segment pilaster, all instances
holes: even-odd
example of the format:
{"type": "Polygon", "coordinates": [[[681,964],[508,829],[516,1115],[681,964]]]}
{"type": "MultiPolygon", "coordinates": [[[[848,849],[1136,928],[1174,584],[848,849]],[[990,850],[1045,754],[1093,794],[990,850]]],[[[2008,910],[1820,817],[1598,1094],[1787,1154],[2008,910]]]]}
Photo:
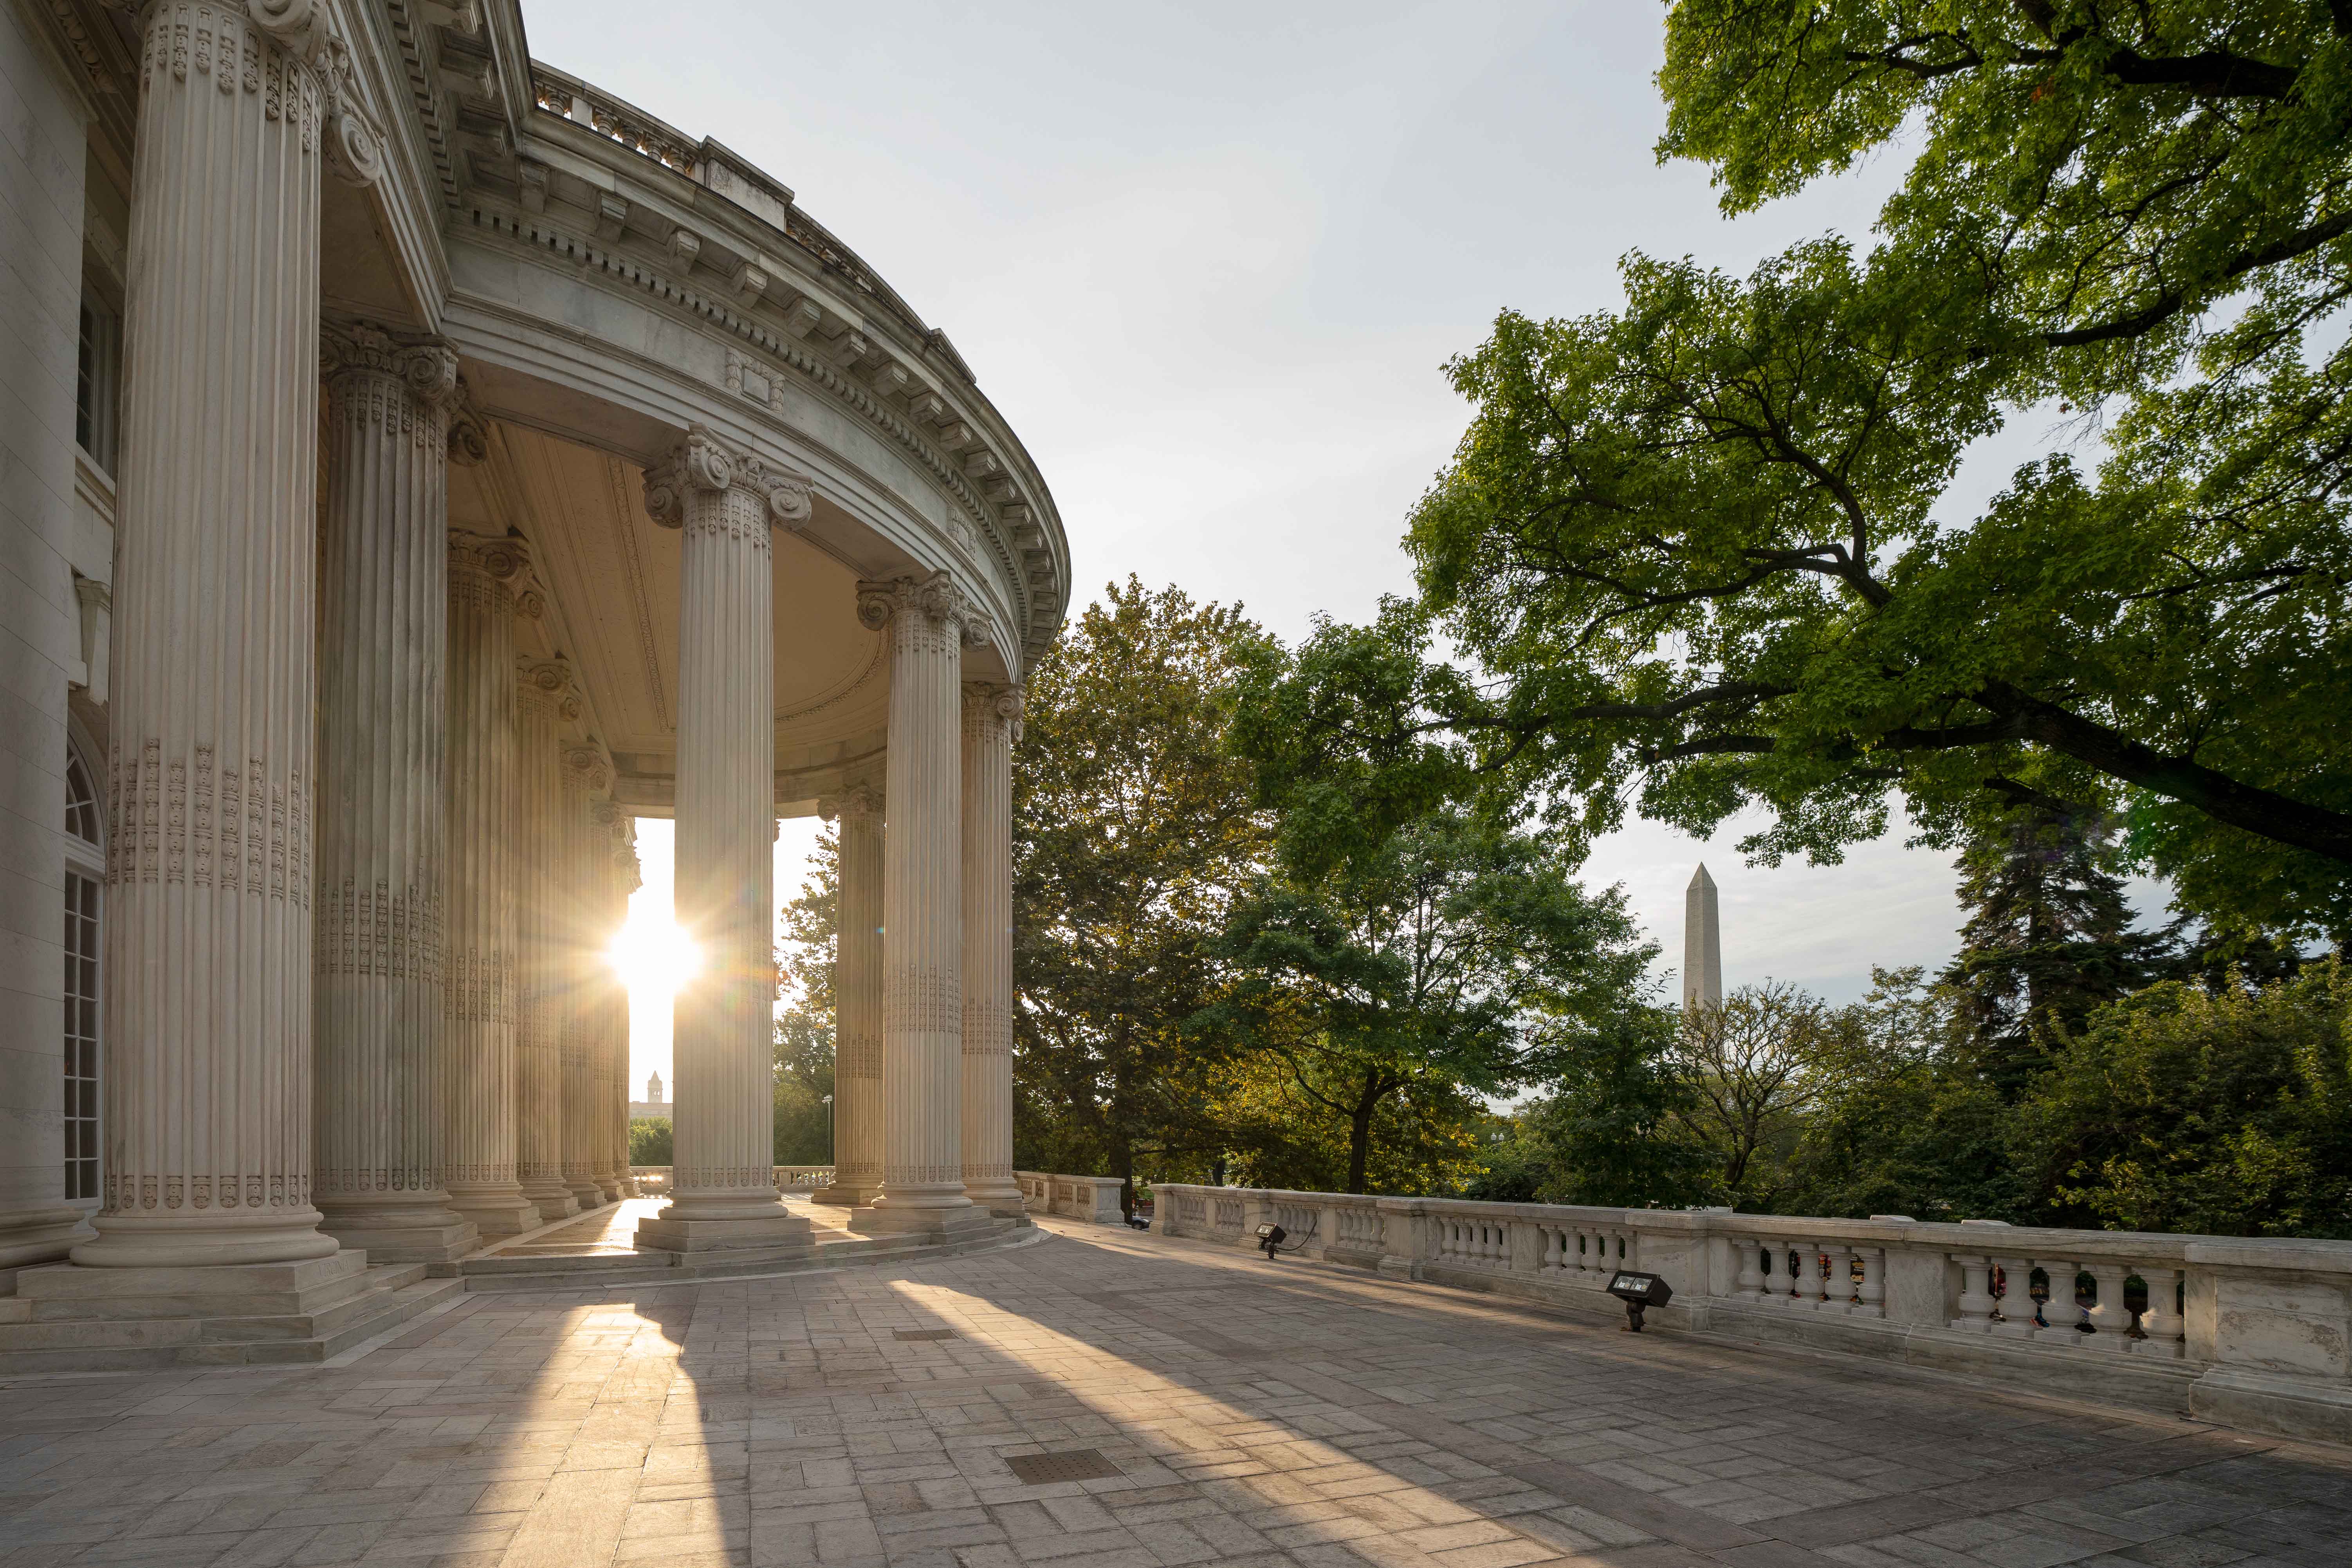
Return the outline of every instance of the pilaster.
{"type": "Polygon", "coordinates": [[[975,682],[963,688],[961,836],[963,855],[961,941],[963,985],[961,1115],[962,1177],[968,1197],[998,1215],[1017,1217],[1026,1213],[1013,1166],[1013,956],[1012,752],[1020,732],[1023,695],[1018,687],[975,682]]]}
{"type": "Polygon", "coordinates": [[[881,1022],[885,826],[883,793],[861,783],[825,805],[838,825],[840,898],[835,984],[836,1007],[833,1184],[816,1194],[816,1201],[833,1205],[870,1205],[882,1190],[883,1089],[881,1022]]]}
{"type": "Polygon", "coordinates": [[[963,1189],[961,1143],[961,649],[974,627],[974,614],[962,593],[944,572],[859,586],[858,611],[864,625],[889,630],[890,665],[888,723],[889,820],[885,847],[882,1015],[884,1192],[851,1222],[859,1230],[949,1236],[985,1223],[963,1189]]]}
{"type": "Polygon", "coordinates": [[[315,1196],[330,1235],[379,1261],[451,1261],[478,1242],[478,1228],[451,1209],[446,1187],[444,1052],[447,576],[446,533],[448,416],[457,394],[457,357],[445,344],[358,324],[331,324],[321,333],[329,409],[329,484],[320,540],[318,866],[313,977],[315,1196]]]}
{"type": "Polygon", "coordinates": [[[520,539],[495,539],[453,531],[448,534],[446,1010],[446,1121],[450,1205],[487,1236],[513,1235],[539,1224],[538,1208],[521,1192],[517,1174],[516,1066],[520,973],[515,881],[517,696],[515,676],[515,618],[533,603],[528,552],[520,539]]]}
{"type": "MultiPolygon", "coordinates": [[[[320,68],[325,26],[303,5],[298,26],[263,24],[267,7],[177,3],[145,9],[131,209],[114,631],[105,979],[108,1027],[105,1207],[75,1262],[119,1268],[291,1263],[336,1252],[312,1202],[310,1120],[320,190],[322,166],[344,139],[334,80],[320,68]]],[[[373,148],[356,121],[344,157],[364,164],[373,148]]]]}
{"type": "Polygon", "coordinates": [[[561,1049],[567,994],[567,948],[562,872],[566,836],[563,832],[561,726],[576,719],[581,708],[568,663],[559,659],[517,661],[517,804],[515,877],[520,965],[520,994],[517,1037],[517,1160],[519,1185],[547,1222],[578,1214],[580,1205],[562,1176],[561,1049]]]}
{"type": "Polygon", "coordinates": [[[808,1239],[808,1221],[786,1210],[772,1175],[774,740],[772,528],[800,525],[812,514],[807,483],[733,449],[698,426],[645,480],[648,515],[682,533],[675,896],[677,920],[702,952],[701,975],[674,1003],[674,1173],[671,1202],[636,1232],[638,1247],[675,1251],[800,1245],[808,1239]]]}

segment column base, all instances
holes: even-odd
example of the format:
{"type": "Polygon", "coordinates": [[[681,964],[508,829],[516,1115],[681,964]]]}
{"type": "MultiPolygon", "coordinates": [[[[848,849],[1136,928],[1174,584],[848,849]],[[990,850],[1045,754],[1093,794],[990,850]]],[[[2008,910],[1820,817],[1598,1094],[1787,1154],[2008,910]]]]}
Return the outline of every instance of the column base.
{"type": "Polygon", "coordinates": [[[94,1240],[97,1235],[89,1223],[89,1212],[75,1205],[58,1204],[0,1211],[0,1295],[8,1292],[18,1270],[64,1261],[73,1247],[94,1240]]]}
{"type": "Polygon", "coordinates": [[[812,1227],[807,1218],[791,1213],[779,1203],[771,1211],[751,1211],[737,1218],[670,1218],[666,1213],[639,1222],[635,1234],[635,1246],[638,1249],[695,1254],[747,1249],[814,1248],[812,1227]]]}
{"type": "Polygon", "coordinates": [[[606,1199],[603,1190],[592,1175],[567,1175],[565,1184],[574,1199],[579,1210],[583,1212],[603,1205],[606,1199]]]}
{"type": "Polygon", "coordinates": [[[992,1215],[1001,1217],[1020,1217],[1027,1213],[1024,1197],[1017,1184],[1007,1178],[1000,1180],[967,1180],[965,1193],[974,1205],[985,1207],[992,1215]]]}
{"type": "Polygon", "coordinates": [[[812,1194],[812,1201],[834,1206],[869,1206],[881,1194],[880,1183],[845,1182],[836,1179],[833,1184],[812,1194]]]}
{"type": "Polygon", "coordinates": [[[271,1211],[215,1211],[204,1218],[158,1217],[101,1214],[92,1221],[97,1239],[73,1247],[70,1255],[73,1264],[94,1269],[183,1269],[291,1264],[336,1256],[341,1245],[318,1229],[323,1216],[307,1205],[299,1209],[271,1211]]]}
{"type": "Polygon", "coordinates": [[[341,1249],[324,1257],[287,1263],[231,1266],[100,1268],[56,1267],[27,1270],[18,1278],[18,1297],[32,1303],[35,1320],[89,1319],[262,1318],[314,1313],[364,1289],[368,1259],[357,1250],[341,1249]]]}
{"type": "Polygon", "coordinates": [[[610,1173],[599,1173],[593,1178],[605,1203],[617,1203],[625,1194],[623,1184],[618,1178],[610,1173]]]}
{"type": "Polygon", "coordinates": [[[440,1226],[399,1226],[347,1224],[331,1217],[320,1227],[346,1248],[361,1251],[371,1263],[406,1262],[453,1262],[478,1248],[483,1234],[475,1223],[461,1217],[440,1226]]]}
{"type": "Polygon", "coordinates": [[[848,1228],[856,1234],[917,1237],[941,1243],[977,1238],[992,1233],[997,1220],[986,1208],[972,1204],[950,1208],[919,1208],[879,1205],[862,1208],[851,1216],[848,1228]]]}
{"type": "Polygon", "coordinates": [[[471,1224],[484,1238],[510,1236],[536,1228],[541,1222],[538,1206],[517,1189],[475,1193],[453,1193],[449,1207],[464,1220],[471,1224]]]}
{"type": "Polygon", "coordinates": [[[559,1177],[523,1181],[521,1184],[522,1195],[538,1208],[541,1223],[550,1223],[577,1215],[580,1210],[577,1199],[559,1177]]]}

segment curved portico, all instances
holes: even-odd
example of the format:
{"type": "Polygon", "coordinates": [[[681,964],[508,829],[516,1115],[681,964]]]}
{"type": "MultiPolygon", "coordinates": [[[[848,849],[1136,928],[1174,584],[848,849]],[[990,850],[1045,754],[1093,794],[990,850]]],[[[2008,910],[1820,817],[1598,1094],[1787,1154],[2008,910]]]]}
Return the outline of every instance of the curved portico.
{"type": "Polygon", "coordinates": [[[625,1016],[600,960],[626,893],[633,816],[677,817],[678,914],[707,956],[676,1017],[676,1185],[637,1245],[678,1253],[793,1247],[806,1238],[772,1180],[772,837],[779,815],[838,814],[844,869],[836,1201],[857,1226],[948,1236],[1019,1203],[1011,1181],[1009,749],[1027,668],[1058,629],[1068,595],[1067,549],[1045,483],[954,348],[769,174],[529,58],[513,0],[425,6],[383,0],[155,0],[133,16],[92,0],[58,0],[59,47],[135,118],[97,113],[90,135],[119,141],[122,234],[121,439],[91,503],[125,542],[111,589],[111,689],[76,689],[106,799],[104,1194],[70,1232],[41,1192],[0,1209],[0,1261],[32,1265],[21,1289],[89,1295],[70,1279],[113,1267],[161,1299],[157,1270],[263,1268],[289,1300],[342,1289],[362,1250],[428,1263],[616,1199],[625,1184],[625,1016]]]}

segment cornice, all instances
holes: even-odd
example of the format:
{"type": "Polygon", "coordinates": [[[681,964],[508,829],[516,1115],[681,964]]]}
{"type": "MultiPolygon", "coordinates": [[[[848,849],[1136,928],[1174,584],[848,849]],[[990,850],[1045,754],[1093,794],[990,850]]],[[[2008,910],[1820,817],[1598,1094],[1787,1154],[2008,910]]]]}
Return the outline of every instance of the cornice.
{"type": "MultiPolygon", "coordinates": [[[[607,280],[772,356],[768,370],[779,365],[793,373],[797,384],[826,395],[917,460],[950,499],[982,521],[974,534],[985,542],[1013,594],[1023,620],[1023,652],[1033,661],[1057,633],[1067,601],[1066,554],[1044,547],[1045,531],[1038,510],[1024,502],[992,504],[965,471],[975,458],[927,437],[913,422],[829,361],[743,314],[740,310],[677,279],[672,270],[614,248],[547,219],[478,201],[469,210],[475,229],[538,259],[561,259],[582,281],[607,280]],[[1016,551],[1007,534],[1023,533],[1037,542],[1016,551]]],[[[740,387],[705,382],[704,385],[741,397],[755,409],[772,412],[771,400],[747,395],[740,387]]],[[[970,431],[961,419],[948,418],[942,429],[970,431]]]]}

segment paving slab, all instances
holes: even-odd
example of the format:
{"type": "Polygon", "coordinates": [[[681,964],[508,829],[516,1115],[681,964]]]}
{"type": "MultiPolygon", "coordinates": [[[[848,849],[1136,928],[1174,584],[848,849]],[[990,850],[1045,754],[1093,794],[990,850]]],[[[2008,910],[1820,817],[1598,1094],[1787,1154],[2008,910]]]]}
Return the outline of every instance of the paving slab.
{"type": "MultiPolygon", "coordinates": [[[[1050,1238],[1015,1251],[760,1279],[474,1295],[320,1366],[0,1379],[0,1563],[816,1564],[816,1568],[2271,1568],[2352,1563],[2352,1451],[1994,1389],[1591,1326],[1481,1297],[1177,1240],[1046,1220],[1050,1238]],[[1009,1458],[1095,1451],[1113,1474],[1025,1485],[1009,1458]]],[[[565,1245],[609,1247],[621,1212],[574,1225],[565,1245]]]]}

